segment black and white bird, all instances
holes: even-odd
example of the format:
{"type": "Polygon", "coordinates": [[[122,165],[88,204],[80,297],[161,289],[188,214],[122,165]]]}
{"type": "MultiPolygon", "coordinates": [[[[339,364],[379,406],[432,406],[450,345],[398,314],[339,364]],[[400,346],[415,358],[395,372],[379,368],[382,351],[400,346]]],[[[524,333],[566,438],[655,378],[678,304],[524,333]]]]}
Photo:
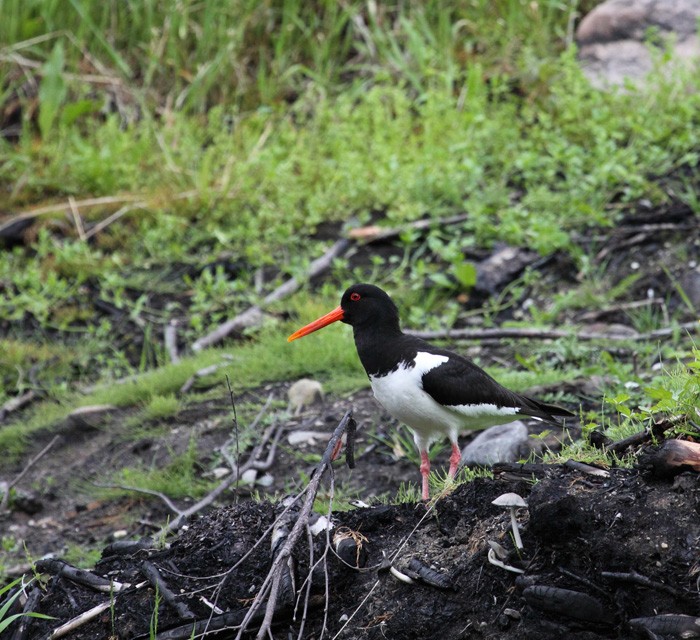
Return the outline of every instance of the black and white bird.
{"type": "Polygon", "coordinates": [[[573,416],[568,410],[523,396],[507,389],[467,358],[448,350],[435,347],[419,338],[404,334],[400,328],[398,309],[389,296],[377,286],[357,283],[346,290],[337,308],[288,336],[290,342],[339,320],[353,327],[355,344],[361,362],[369,378],[375,397],[388,412],[411,429],[421,459],[422,499],[429,499],[428,479],[430,468],[428,449],[433,441],[448,436],[452,447],[448,476],[453,479],[461,459],[457,435],[463,430],[478,430],[510,422],[524,416],[556,423],[554,416],[573,416]]]}

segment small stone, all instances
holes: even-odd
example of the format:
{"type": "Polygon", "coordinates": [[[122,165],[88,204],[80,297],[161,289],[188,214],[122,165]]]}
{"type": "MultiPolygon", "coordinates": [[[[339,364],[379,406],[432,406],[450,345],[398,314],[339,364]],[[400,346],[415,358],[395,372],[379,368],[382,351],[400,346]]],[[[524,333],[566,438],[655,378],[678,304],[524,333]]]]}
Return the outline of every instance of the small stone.
{"type": "Polygon", "coordinates": [[[330,432],[303,430],[298,430],[290,433],[287,438],[290,445],[295,446],[301,444],[315,445],[317,440],[324,441],[329,440],[331,436],[330,432]]]}
{"type": "Polygon", "coordinates": [[[248,469],[241,475],[240,479],[241,483],[246,484],[254,484],[257,478],[257,473],[258,473],[256,469],[248,469]]]}
{"type": "Polygon", "coordinates": [[[258,480],[257,484],[260,486],[264,488],[269,488],[274,482],[274,478],[273,476],[269,474],[265,474],[258,480]]]}
{"type": "Polygon", "coordinates": [[[128,534],[128,531],[124,529],[120,530],[118,530],[114,531],[112,535],[113,539],[117,540],[125,538],[128,534]]]}
{"type": "Polygon", "coordinates": [[[323,389],[320,382],[306,378],[302,378],[291,385],[287,393],[289,401],[289,411],[294,413],[295,416],[299,415],[304,408],[318,402],[323,401],[324,395],[323,389]]]}

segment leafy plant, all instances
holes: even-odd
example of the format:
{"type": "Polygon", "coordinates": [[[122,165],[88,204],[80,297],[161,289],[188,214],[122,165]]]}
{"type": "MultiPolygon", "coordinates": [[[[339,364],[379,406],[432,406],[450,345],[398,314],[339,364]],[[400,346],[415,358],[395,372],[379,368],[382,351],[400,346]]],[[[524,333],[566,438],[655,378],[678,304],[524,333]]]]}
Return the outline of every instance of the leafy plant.
{"type": "Polygon", "coordinates": [[[7,630],[13,622],[24,617],[29,617],[41,619],[54,619],[50,616],[34,612],[21,613],[9,615],[8,614],[16,600],[22,595],[23,591],[31,582],[25,585],[21,576],[3,587],[0,587],[0,598],[6,594],[9,594],[12,590],[16,588],[16,592],[5,599],[4,603],[0,609],[0,633],[7,630]]]}

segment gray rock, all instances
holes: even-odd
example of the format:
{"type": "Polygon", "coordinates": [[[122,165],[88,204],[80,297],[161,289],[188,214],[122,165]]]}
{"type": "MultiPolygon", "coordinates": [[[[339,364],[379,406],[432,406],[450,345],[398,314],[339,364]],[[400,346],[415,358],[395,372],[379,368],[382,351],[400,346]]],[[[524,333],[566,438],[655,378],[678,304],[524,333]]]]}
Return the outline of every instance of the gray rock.
{"type": "Polygon", "coordinates": [[[695,268],[690,269],[683,274],[680,279],[679,285],[687,297],[690,302],[696,310],[700,310],[700,266],[696,266],[695,268]]]}
{"type": "Polygon", "coordinates": [[[693,63],[700,59],[700,41],[698,37],[698,20],[700,16],[700,0],[608,0],[596,7],[582,19],[576,33],[576,40],[579,46],[579,58],[585,74],[594,85],[602,88],[622,85],[626,80],[642,81],[653,67],[653,57],[649,49],[654,45],[646,41],[652,32],[656,43],[673,43],[674,58],[671,64],[682,62],[693,63]]]}
{"type": "Polygon", "coordinates": [[[518,421],[507,424],[495,426],[482,432],[462,450],[462,463],[469,465],[490,465],[502,462],[512,462],[520,459],[520,451],[527,448],[528,430],[524,423],[518,421]]]}

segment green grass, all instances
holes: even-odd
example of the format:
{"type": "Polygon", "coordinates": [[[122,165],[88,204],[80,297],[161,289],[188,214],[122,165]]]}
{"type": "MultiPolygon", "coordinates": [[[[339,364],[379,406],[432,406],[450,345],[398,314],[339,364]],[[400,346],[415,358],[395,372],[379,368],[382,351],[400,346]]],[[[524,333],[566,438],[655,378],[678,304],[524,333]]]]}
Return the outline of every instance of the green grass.
{"type": "Polygon", "coordinates": [[[310,84],[327,93],[346,85],[349,70],[353,72],[356,90],[386,80],[405,85],[418,94],[433,86],[448,88],[465,82],[467,63],[480,59],[495,74],[512,73],[520,57],[544,58],[564,45],[571,13],[590,3],[562,3],[549,0],[534,4],[518,0],[444,2],[439,0],[391,5],[373,4],[352,0],[346,3],[288,0],[229,2],[222,0],[199,3],[188,0],[106,2],[98,5],[84,0],[50,3],[39,0],[2,0],[0,9],[7,18],[0,27],[0,46],[9,54],[19,54],[45,69],[59,57],[58,68],[76,74],[65,82],[79,86],[87,74],[113,78],[131,100],[142,106],[155,102],[192,113],[203,113],[213,104],[230,103],[243,110],[286,100],[305,91],[310,84]]]}
{"type": "MultiPolygon", "coordinates": [[[[186,451],[178,455],[172,455],[170,461],[163,466],[126,467],[116,473],[113,479],[113,484],[144,488],[163,493],[172,499],[200,497],[213,487],[213,482],[202,479],[201,474],[201,453],[197,450],[196,440],[192,438],[186,451]]],[[[134,495],[130,492],[112,488],[103,490],[112,496],[125,494],[134,495]]]]}

